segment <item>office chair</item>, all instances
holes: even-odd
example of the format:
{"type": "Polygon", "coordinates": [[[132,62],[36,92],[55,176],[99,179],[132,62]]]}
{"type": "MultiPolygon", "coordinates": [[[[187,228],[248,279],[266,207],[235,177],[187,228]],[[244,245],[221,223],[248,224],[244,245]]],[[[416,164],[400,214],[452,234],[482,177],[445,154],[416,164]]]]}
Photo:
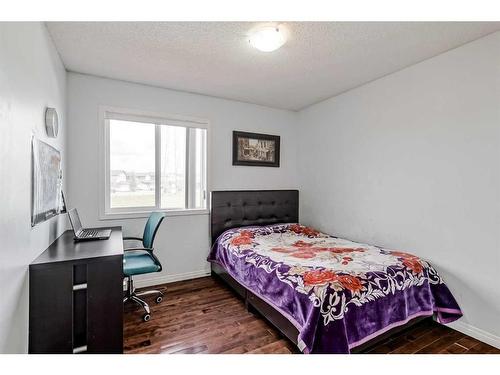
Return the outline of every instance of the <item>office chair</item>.
{"type": "Polygon", "coordinates": [[[133,240],[138,241],[142,241],[143,247],[124,248],[124,265],[123,267],[124,277],[128,278],[127,287],[127,293],[123,300],[124,303],[130,300],[142,306],[145,311],[143,318],[144,321],[149,321],[151,317],[149,305],[139,297],[147,295],[156,295],[156,303],[160,303],[163,298],[163,293],[158,290],[149,290],[137,293],[136,294],[133,282],[133,276],[161,271],[162,267],[161,263],[153,253],[153,245],[156,234],[162,222],[166,215],[162,212],[152,212],[147,220],[142,238],[136,237],[124,237],[123,241],[133,240]]]}

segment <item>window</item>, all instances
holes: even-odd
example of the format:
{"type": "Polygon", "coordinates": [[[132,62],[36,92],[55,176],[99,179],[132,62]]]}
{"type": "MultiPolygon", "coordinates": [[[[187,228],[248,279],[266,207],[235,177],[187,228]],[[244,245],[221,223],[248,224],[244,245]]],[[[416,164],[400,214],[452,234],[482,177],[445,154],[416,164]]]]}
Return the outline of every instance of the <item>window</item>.
{"type": "Polygon", "coordinates": [[[131,215],[158,210],[182,211],[207,210],[207,123],[200,120],[187,120],[139,115],[132,113],[104,110],[103,114],[104,126],[105,171],[104,186],[104,216],[131,215]]]}

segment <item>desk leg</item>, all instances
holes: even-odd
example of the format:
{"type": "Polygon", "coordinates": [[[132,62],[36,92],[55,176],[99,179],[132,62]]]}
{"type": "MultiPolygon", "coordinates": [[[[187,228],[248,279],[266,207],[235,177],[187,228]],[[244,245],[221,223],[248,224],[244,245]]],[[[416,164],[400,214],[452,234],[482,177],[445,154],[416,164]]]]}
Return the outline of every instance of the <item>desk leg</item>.
{"type": "Polygon", "coordinates": [[[89,262],[87,267],[88,303],[87,307],[88,317],[88,326],[87,341],[88,353],[123,353],[123,256],[113,256],[93,262],[89,262]]]}
{"type": "Polygon", "coordinates": [[[30,267],[29,280],[29,353],[72,353],[73,349],[72,335],[73,329],[73,292],[72,288],[73,282],[73,269],[63,264],[46,266],[30,267]]]}

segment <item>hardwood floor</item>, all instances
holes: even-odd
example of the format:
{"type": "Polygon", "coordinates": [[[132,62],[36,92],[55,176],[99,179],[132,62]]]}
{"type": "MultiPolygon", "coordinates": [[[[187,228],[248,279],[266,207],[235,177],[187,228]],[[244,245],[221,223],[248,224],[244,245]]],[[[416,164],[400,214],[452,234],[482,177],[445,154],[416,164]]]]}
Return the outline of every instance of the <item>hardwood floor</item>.
{"type": "MultiPolygon", "coordinates": [[[[142,309],[132,304],[127,304],[125,308],[124,339],[124,353],[292,353],[299,353],[298,349],[261,317],[246,311],[243,301],[221,282],[210,277],[198,279],[162,285],[158,288],[168,287],[163,302],[157,305],[153,300],[148,300],[152,310],[152,319],[148,322],[142,322],[142,309]]],[[[437,323],[425,321],[384,341],[369,349],[368,353],[445,353],[450,354],[473,353],[493,353],[500,354],[500,350],[437,323]]]]}

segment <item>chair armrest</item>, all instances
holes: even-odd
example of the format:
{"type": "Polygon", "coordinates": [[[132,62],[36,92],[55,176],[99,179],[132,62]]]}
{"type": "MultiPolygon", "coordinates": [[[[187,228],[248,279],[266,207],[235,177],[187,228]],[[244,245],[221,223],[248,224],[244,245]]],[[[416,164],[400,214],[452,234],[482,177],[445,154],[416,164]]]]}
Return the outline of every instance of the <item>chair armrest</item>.
{"type": "Polygon", "coordinates": [[[134,247],[132,248],[126,248],[124,249],[125,253],[126,251],[143,250],[150,252],[154,251],[153,250],[153,249],[141,247],[134,247]]]}
{"type": "Polygon", "coordinates": [[[135,237],[125,237],[123,238],[124,242],[126,240],[132,240],[143,241],[143,238],[135,237]]]}

